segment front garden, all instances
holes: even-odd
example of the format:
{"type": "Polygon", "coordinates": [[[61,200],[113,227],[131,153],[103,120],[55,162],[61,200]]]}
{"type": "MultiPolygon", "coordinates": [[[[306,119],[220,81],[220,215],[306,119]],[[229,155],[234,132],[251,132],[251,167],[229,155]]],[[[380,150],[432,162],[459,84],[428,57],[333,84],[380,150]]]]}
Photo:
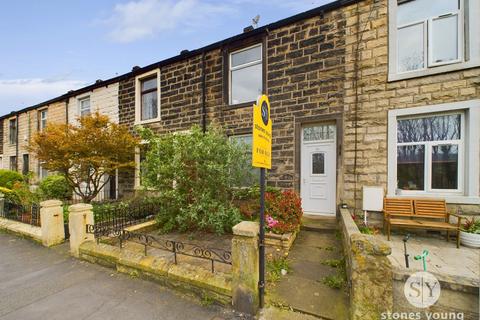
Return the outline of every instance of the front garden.
{"type": "MultiPolygon", "coordinates": [[[[218,128],[210,128],[205,134],[199,127],[193,127],[189,133],[181,134],[170,134],[159,136],[147,129],[140,129],[139,133],[146,144],[142,145],[145,159],[140,168],[143,190],[138,191],[135,197],[111,203],[98,203],[92,202],[95,225],[87,227],[89,233],[93,233],[98,243],[103,243],[151,257],[159,257],[176,264],[187,264],[203,268],[209,272],[229,274],[231,270],[232,227],[243,221],[259,221],[259,186],[245,186],[243,182],[255,180],[251,169],[248,146],[231,140],[218,128]]],[[[284,190],[268,187],[266,194],[266,210],[265,217],[268,265],[280,264],[284,261],[300,227],[302,214],[301,201],[297,193],[290,190],[284,190]]]]}

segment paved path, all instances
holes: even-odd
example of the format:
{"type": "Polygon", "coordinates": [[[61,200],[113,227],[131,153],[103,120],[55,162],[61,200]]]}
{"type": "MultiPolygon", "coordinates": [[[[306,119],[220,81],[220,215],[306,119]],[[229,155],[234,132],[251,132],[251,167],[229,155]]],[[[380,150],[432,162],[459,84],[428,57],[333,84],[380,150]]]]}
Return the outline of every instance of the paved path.
{"type": "Polygon", "coordinates": [[[59,319],[113,319],[117,320],[126,319],[130,320],[137,319],[147,320],[152,319],[228,319],[237,318],[230,312],[214,306],[204,307],[194,301],[153,283],[130,277],[102,267],[77,260],[69,257],[66,244],[50,249],[45,248],[28,240],[19,238],[0,232],[0,320],[15,319],[46,319],[50,320],[59,319]]]}
{"type": "Polygon", "coordinates": [[[327,259],[341,259],[343,255],[341,242],[335,235],[335,221],[324,220],[313,223],[309,220],[305,229],[300,231],[290,252],[289,256],[291,272],[270,288],[266,287],[268,292],[267,298],[273,303],[291,307],[296,311],[314,315],[323,319],[330,319],[339,320],[348,319],[348,298],[345,288],[335,289],[329,287],[322,282],[325,277],[338,274],[340,270],[321,264],[327,259]]]}

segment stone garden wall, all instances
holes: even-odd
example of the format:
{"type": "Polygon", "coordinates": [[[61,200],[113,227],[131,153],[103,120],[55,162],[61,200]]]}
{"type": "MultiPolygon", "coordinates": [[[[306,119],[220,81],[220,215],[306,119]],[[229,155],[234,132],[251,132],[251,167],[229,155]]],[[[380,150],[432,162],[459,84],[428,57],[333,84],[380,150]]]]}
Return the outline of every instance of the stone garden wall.
{"type": "Polygon", "coordinates": [[[384,241],[377,239],[371,235],[365,235],[361,233],[352,218],[348,209],[340,209],[340,230],[342,233],[342,240],[346,258],[347,277],[349,282],[351,318],[352,320],[361,319],[380,319],[382,313],[393,310],[392,268],[388,256],[391,252],[391,248],[384,241]]]}

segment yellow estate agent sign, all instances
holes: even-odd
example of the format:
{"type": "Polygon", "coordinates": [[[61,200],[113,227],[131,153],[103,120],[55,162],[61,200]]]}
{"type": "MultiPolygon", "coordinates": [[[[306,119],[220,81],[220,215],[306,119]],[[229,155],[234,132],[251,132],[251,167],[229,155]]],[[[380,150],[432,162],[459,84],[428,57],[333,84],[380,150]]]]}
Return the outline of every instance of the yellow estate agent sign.
{"type": "Polygon", "coordinates": [[[255,167],[271,169],[272,131],[272,122],[270,118],[270,104],[267,95],[263,95],[258,98],[257,103],[253,105],[253,127],[252,160],[252,165],[255,167]]]}

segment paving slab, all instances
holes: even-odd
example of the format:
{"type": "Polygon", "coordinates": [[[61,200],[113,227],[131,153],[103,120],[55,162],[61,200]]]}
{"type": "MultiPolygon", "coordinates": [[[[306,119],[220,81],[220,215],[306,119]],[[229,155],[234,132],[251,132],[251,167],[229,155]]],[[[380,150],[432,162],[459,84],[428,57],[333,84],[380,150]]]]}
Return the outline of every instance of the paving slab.
{"type": "Polygon", "coordinates": [[[273,304],[289,307],[293,310],[306,314],[313,315],[322,319],[348,319],[348,306],[349,300],[345,289],[333,289],[322,283],[326,276],[338,274],[337,268],[330,267],[322,264],[323,261],[330,259],[343,259],[343,251],[340,240],[336,238],[335,233],[330,230],[326,232],[301,230],[296,240],[290,252],[289,257],[291,272],[287,275],[281,278],[279,282],[267,288],[267,300],[273,304]]]}
{"type": "Polygon", "coordinates": [[[388,243],[392,248],[392,253],[389,257],[395,270],[412,272],[423,270],[423,265],[421,260],[414,260],[414,255],[420,255],[424,249],[429,251],[427,258],[427,270],[431,272],[451,278],[463,278],[470,279],[474,283],[480,284],[480,250],[461,246],[457,249],[454,241],[446,242],[445,238],[441,236],[433,236],[428,237],[416,235],[412,235],[407,244],[407,250],[410,255],[409,263],[410,269],[406,268],[405,264],[403,239],[404,235],[397,234],[392,236],[390,241],[383,235],[377,235],[388,243]]]}

